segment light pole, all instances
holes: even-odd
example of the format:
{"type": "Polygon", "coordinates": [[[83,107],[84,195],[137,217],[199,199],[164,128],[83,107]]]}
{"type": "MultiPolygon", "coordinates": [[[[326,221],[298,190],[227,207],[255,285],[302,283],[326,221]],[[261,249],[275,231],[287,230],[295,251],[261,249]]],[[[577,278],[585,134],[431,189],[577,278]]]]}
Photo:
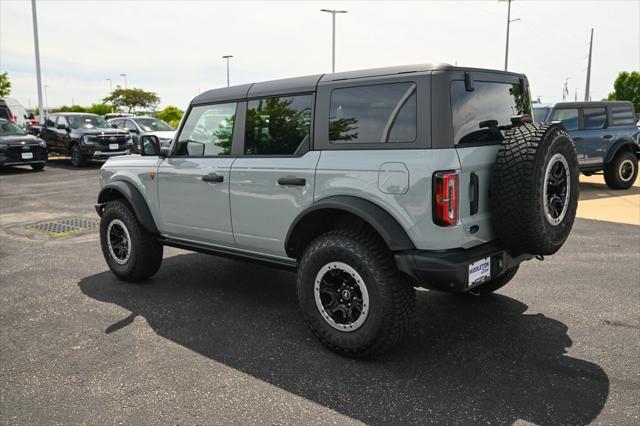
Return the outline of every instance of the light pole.
{"type": "Polygon", "coordinates": [[[501,1],[507,1],[508,3],[507,27],[506,38],[505,60],[504,70],[507,71],[508,65],[509,41],[510,29],[510,23],[513,22],[520,21],[520,18],[515,19],[511,20],[510,15],[511,4],[512,0],[498,0],[501,1]]]}
{"type": "Polygon", "coordinates": [[[109,78],[104,79],[109,82],[109,93],[111,94],[113,91],[112,80],[113,79],[109,78]]]}
{"type": "Polygon", "coordinates": [[[39,116],[39,120],[40,124],[44,124],[44,116],[45,118],[44,109],[42,91],[42,81],[40,61],[39,43],[39,39],[37,21],[37,15],[36,4],[35,0],[32,0],[31,4],[32,6],[32,16],[33,24],[35,59],[36,65],[37,87],[38,98],[39,116]]]}
{"type": "Polygon", "coordinates": [[[126,73],[123,73],[119,75],[124,78],[124,87],[126,91],[127,89],[127,75],[126,73]]]}
{"type": "Polygon", "coordinates": [[[332,72],[335,73],[335,36],[336,18],[336,14],[343,14],[349,12],[345,10],[322,9],[320,10],[323,12],[332,13],[332,72]]]}
{"type": "Polygon", "coordinates": [[[234,57],[232,56],[234,55],[226,55],[221,57],[224,59],[226,59],[226,70],[227,82],[227,86],[228,88],[230,84],[229,71],[229,59],[234,57]]]}

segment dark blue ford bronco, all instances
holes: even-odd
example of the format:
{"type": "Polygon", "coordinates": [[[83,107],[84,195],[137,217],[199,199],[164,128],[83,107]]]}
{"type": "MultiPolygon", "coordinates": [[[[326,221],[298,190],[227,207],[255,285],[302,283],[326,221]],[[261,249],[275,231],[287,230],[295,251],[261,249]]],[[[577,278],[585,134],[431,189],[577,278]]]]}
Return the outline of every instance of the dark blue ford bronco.
{"type": "Polygon", "coordinates": [[[539,122],[554,121],[561,121],[569,132],[576,146],[580,170],[583,174],[588,175],[603,171],[606,184],[613,189],[626,189],[632,186],[638,175],[638,159],[640,155],[640,130],[636,124],[637,120],[633,104],[625,101],[613,101],[611,102],[567,102],[552,104],[534,104],[533,108],[535,121],[539,122]]]}

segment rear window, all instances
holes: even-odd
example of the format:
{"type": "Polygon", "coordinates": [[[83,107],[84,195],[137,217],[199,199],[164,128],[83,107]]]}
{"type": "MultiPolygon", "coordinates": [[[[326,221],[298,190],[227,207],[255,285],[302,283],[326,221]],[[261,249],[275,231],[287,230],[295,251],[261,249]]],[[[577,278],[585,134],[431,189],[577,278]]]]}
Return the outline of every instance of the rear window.
{"type": "Polygon", "coordinates": [[[561,121],[567,130],[571,131],[579,129],[579,114],[577,109],[559,109],[555,111],[552,121],[561,121]]]}
{"type": "Polygon", "coordinates": [[[417,111],[416,84],[411,82],[394,83],[336,89],[332,91],[331,96],[329,128],[329,139],[331,143],[409,143],[415,141],[417,129],[417,111]]]}
{"type": "Polygon", "coordinates": [[[635,125],[635,120],[634,113],[632,107],[629,105],[616,105],[610,107],[612,114],[612,125],[616,126],[627,125],[635,125]]]}
{"type": "Polygon", "coordinates": [[[531,104],[528,91],[521,95],[519,84],[484,82],[475,81],[475,91],[466,91],[464,81],[452,81],[450,89],[453,122],[454,138],[455,144],[482,143],[498,143],[504,138],[499,126],[511,125],[511,117],[531,114],[531,104]]]}
{"type": "Polygon", "coordinates": [[[606,108],[583,108],[583,128],[587,130],[600,129],[604,128],[606,121],[606,108]]]}

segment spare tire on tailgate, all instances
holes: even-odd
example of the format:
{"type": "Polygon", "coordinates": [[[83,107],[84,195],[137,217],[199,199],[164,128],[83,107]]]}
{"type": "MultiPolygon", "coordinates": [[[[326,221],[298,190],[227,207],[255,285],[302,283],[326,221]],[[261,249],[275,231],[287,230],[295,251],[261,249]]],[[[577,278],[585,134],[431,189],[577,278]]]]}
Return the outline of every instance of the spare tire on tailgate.
{"type": "Polygon", "coordinates": [[[499,150],[492,176],[490,191],[490,200],[494,230],[507,249],[513,252],[541,255],[550,255],[559,250],[566,240],[572,228],[576,213],[579,192],[578,185],[579,170],[575,146],[564,126],[559,123],[523,123],[505,131],[505,138],[499,150]]]}

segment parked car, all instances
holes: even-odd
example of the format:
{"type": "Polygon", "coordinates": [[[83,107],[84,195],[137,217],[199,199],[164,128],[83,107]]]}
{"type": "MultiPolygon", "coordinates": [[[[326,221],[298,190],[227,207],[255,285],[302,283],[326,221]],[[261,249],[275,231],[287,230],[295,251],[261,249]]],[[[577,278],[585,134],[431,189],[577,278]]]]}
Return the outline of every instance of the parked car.
{"type": "Polygon", "coordinates": [[[581,172],[587,175],[603,171],[606,184],[613,189],[626,189],[632,186],[638,176],[638,158],[640,158],[640,132],[635,122],[634,106],[631,102],[619,101],[604,101],[600,102],[566,102],[546,105],[534,104],[533,109],[536,121],[562,121],[574,140],[576,146],[581,172]]]}
{"type": "Polygon", "coordinates": [[[30,124],[28,120],[28,116],[27,112],[23,106],[14,98],[5,97],[0,99],[0,117],[9,121],[13,122],[19,126],[26,129],[30,124]]]}
{"type": "Polygon", "coordinates": [[[25,130],[13,122],[0,117],[0,167],[19,165],[30,165],[32,169],[38,171],[44,169],[48,156],[47,145],[43,140],[31,134],[27,134],[25,130]]]}
{"type": "Polygon", "coordinates": [[[100,233],[102,252],[111,271],[122,280],[138,281],[151,277],[161,265],[164,245],[257,262],[297,271],[297,295],[304,318],[317,337],[330,348],[348,356],[367,356],[390,348],[410,329],[415,303],[415,286],[479,297],[490,294],[514,278],[522,261],[555,253],[568,238],[576,213],[578,194],[578,164],[574,145],[561,123],[531,123],[531,107],[527,76],[508,72],[427,64],[309,76],[210,90],[194,97],[170,148],[161,148],[155,135],[141,135],[144,156],[111,158],[101,167],[101,188],[96,209],[101,218],[100,233]]]}
{"type": "Polygon", "coordinates": [[[81,166],[88,160],[95,160],[106,159],[110,157],[128,154],[133,145],[131,135],[125,131],[112,128],[110,124],[98,115],[85,113],[70,113],[66,112],[52,114],[46,119],[45,124],[40,130],[40,137],[46,141],[49,151],[70,156],[72,164],[77,167],[81,166]]]}
{"type": "Polygon", "coordinates": [[[116,128],[123,129],[129,131],[132,135],[136,152],[140,152],[138,145],[139,139],[141,135],[154,135],[159,139],[161,146],[169,146],[176,130],[163,120],[157,118],[146,116],[135,116],[137,117],[120,118],[116,118],[108,120],[110,124],[116,128]]]}

